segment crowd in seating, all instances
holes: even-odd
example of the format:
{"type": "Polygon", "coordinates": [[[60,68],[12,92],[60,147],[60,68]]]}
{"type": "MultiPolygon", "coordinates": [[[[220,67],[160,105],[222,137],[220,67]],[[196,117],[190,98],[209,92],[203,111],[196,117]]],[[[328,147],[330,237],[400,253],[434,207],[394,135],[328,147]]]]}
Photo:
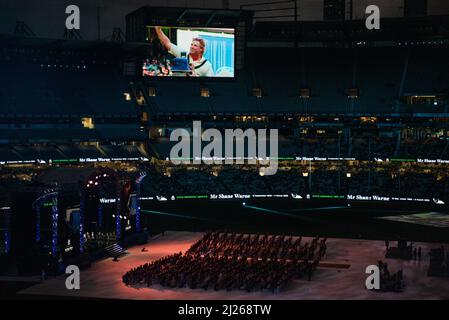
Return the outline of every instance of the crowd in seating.
{"type": "Polygon", "coordinates": [[[303,172],[297,168],[290,168],[290,167],[283,170],[278,170],[276,174],[272,175],[264,176],[263,178],[271,194],[276,194],[295,193],[299,194],[306,190],[306,182],[302,176],[303,172]]]}
{"type": "Polygon", "coordinates": [[[232,169],[225,168],[225,169],[221,171],[219,175],[219,179],[225,184],[232,193],[238,193],[247,194],[254,193],[254,190],[257,190],[257,193],[264,194],[268,194],[270,192],[263,178],[258,173],[253,170],[239,170],[238,174],[232,169]]]}
{"type": "Polygon", "coordinates": [[[350,156],[359,159],[367,159],[380,158],[384,159],[388,158],[399,157],[402,155],[394,153],[396,152],[397,139],[388,137],[373,136],[361,137],[355,136],[352,140],[351,151],[350,156]]]}
{"type": "Polygon", "coordinates": [[[421,139],[390,137],[384,136],[367,135],[356,133],[349,139],[341,139],[329,137],[320,139],[308,138],[301,139],[301,147],[299,150],[302,156],[337,157],[346,157],[367,160],[371,160],[375,158],[386,159],[396,158],[409,159],[427,158],[428,159],[449,159],[449,154],[448,141],[443,139],[430,137],[421,139]]]}
{"type": "Polygon", "coordinates": [[[320,157],[348,157],[348,145],[340,139],[332,137],[326,138],[318,138],[314,137],[312,138],[300,138],[298,147],[299,155],[307,156],[320,157]]]}
{"type": "Polygon", "coordinates": [[[416,157],[420,157],[432,159],[444,158],[445,160],[449,156],[448,149],[448,142],[444,140],[440,139],[429,138],[418,141],[410,138],[402,140],[399,146],[398,154],[402,157],[412,158],[416,157]]]}
{"type": "Polygon", "coordinates": [[[164,59],[160,60],[156,59],[146,59],[143,64],[142,69],[142,75],[145,76],[171,76],[172,74],[170,62],[168,59],[164,59]]]}
{"type": "Polygon", "coordinates": [[[375,195],[379,196],[436,199],[445,199],[449,193],[449,177],[443,168],[434,168],[430,171],[412,169],[400,170],[395,167],[371,166],[347,167],[345,163],[339,167],[326,165],[327,164],[315,164],[311,171],[308,166],[290,164],[279,167],[276,175],[266,176],[260,176],[257,166],[233,166],[229,165],[221,167],[214,171],[206,166],[197,166],[193,169],[186,167],[175,167],[163,173],[154,167],[147,169],[148,177],[143,186],[143,194],[162,195],[168,196],[177,195],[235,194],[237,193],[249,195],[267,194],[299,194],[303,196],[307,194],[330,195],[375,195]]]}
{"type": "MultiPolygon", "coordinates": [[[[382,164],[372,165],[361,163],[355,165],[320,162],[315,162],[312,167],[306,164],[290,162],[286,163],[280,163],[276,175],[260,176],[258,166],[252,165],[226,165],[222,166],[192,165],[174,166],[166,161],[159,161],[163,164],[143,163],[134,167],[128,165],[121,168],[117,164],[115,169],[123,181],[135,181],[135,174],[143,170],[148,174],[141,187],[141,194],[145,196],[232,194],[240,193],[246,195],[274,194],[283,195],[299,194],[303,197],[308,194],[315,195],[375,195],[379,196],[436,199],[445,200],[449,195],[449,176],[445,165],[405,165],[400,167],[394,164],[382,164]]],[[[46,169],[29,167],[17,168],[2,167],[0,171],[0,179],[2,185],[17,186],[38,182],[40,174],[46,169]]],[[[52,175],[54,181],[46,181],[50,184],[58,179],[57,175],[52,175]]],[[[79,181],[81,173],[76,173],[79,181]]]]}
{"type": "Polygon", "coordinates": [[[292,279],[307,277],[309,281],[319,262],[326,255],[326,239],[314,238],[310,243],[306,242],[302,245],[302,237],[297,238],[282,236],[256,235],[248,235],[213,232],[207,234],[193,245],[183,255],[181,252],[132,269],[123,275],[122,281],[128,286],[144,284],[148,287],[157,284],[165,287],[178,288],[225,290],[265,291],[276,293],[288,287],[292,279]]]}
{"type": "Polygon", "coordinates": [[[211,190],[216,190],[215,193],[227,193],[225,186],[217,181],[216,177],[211,174],[210,172],[201,170],[184,170],[180,171],[175,171],[173,174],[172,179],[178,182],[182,189],[188,194],[209,194],[211,190]]]}
{"type": "MultiPolygon", "coordinates": [[[[449,140],[445,140],[444,137],[430,137],[419,139],[409,138],[411,137],[398,138],[397,134],[389,136],[354,131],[348,137],[331,135],[280,136],[278,139],[278,153],[279,157],[333,158],[353,158],[361,160],[388,159],[396,158],[401,159],[442,159],[449,160],[449,140]]],[[[169,157],[170,150],[174,143],[165,138],[160,138],[153,142],[160,158],[165,159],[169,157]]]]}
{"type": "Polygon", "coordinates": [[[17,185],[26,184],[36,178],[37,174],[37,170],[33,170],[29,168],[25,167],[21,168],[12,168],[0,167],[0,186],[7,186],[11,187],[11,185],[17,185]]]}

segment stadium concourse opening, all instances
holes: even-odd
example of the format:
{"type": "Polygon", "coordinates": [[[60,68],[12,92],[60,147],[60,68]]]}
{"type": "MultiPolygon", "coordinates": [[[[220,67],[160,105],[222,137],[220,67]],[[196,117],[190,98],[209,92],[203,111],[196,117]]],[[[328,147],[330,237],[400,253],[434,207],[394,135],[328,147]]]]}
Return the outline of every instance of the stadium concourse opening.
{"type": "MultiPolygon", "coordinates": [[[[345,8],[325,0],[324,19],[303,19],[297,6],[282,8],[290,13],[274,15],[276,8],[245,5],[239,8],[212,9],[147,7],[127,9],[125,38],[115,29],[112,39],[81,40],[82,28],[77,38],[53,39],[38,36],[22,21],[13,35],[0,34],[0,266],[0,298],[77,298],[207,300],[404,299],[449,299],[449,8],[434,15],[415,16],[407,4],[408,17],[382,17],[381,29],[373,32],[365,28],[357,6],[351,7],[351,18],[345,18],[345,8]],[[276,130],[276,154],[270,140],[265,155],[278,166],[275,174],[263,174],[264,161],[252,153],[248,139],[242,139],[243,162],[197,162],[195,150],[205,150],[209,128],[224,140],[212,139],[216,150],[226,150],[226,132],[276,130]],[[170,156],[178,141],[171,141],[172,134],[181,131],[191,137],[195,121],[202,123],[195,140],[184,143],[181,164],[170,156]],[[76,272],[66,275],[67,266],[80,271],[80,288],[76,289],[76,272]]],[[[434,3],[429,0],[430,13],[437,7],[434,3]]],[[[238,148],[232,145],[232,159],[238,148]]],[[[282,1],[293,6],[297,1],[282,1]]]]}

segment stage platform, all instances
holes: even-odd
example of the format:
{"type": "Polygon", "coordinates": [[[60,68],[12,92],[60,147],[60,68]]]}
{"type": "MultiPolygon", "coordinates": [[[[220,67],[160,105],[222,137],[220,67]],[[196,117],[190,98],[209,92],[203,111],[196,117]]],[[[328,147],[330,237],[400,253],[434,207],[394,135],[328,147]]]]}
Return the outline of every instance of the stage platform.
{"type": "Polygon", "coordinates": [[[429,262],[428,252],[432,248],[444,246],[449,250],[449,244],[425,243],[415,243],[416,246],[422,246],[422,261],[405,261],[393,259],[385,259],[385,241],[342,239],[329,238],[327,244],[327,255],[315,273],[310,282],[306,280],[296,280],[285,290],[277,294],[266,292],[260,292],[248,293],[244,291],[218,291],[198,289],[174,289],[166,288],[156,285],[149,288],[145,286],[137,287],[127,287],[122,281],[122,275],[129,269],[173,253],[184,252],[196,241],[202,237],[202,233],[184,232],[165,232],[165,234],[153,240],[146,245],[148,252],[141,252],[142,246],[133,247],[127,250],[129,254],[122,257],[116,263],[110,258],[96,262],[89,268],[81,271],[81,290],[67,290],[65,286],[65,276],[54,277],[24,290],[19,293],[25,295],[43,295],[51,297],[77,297],[115,299],[198,300],[249,299],[253,300],[280,299],[288,300],[329,299],[449,299],[449,278],[433,278],[426,276],[429,262]],[[388,264],[390,272],[395,272],[399,269],[403,269],[405,285],[404,291],[400,293],[386,292],[376,292],[365,289],[365,270],[366,266],[377,263],[381,259],[388,264]]]}

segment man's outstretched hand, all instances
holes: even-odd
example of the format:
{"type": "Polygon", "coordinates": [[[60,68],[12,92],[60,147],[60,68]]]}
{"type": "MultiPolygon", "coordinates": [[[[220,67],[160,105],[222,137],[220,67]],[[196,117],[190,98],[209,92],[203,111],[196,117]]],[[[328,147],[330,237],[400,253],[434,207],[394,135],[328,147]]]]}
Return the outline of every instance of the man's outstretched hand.
{"type": "Polygon", "coordinates": [[[155,31],[158,38],[161,43],[165,48],[166,50],[170,50],[171,46],[171,43],[168,37],[165,35],[160,26],[155,26],[155,31]]]}

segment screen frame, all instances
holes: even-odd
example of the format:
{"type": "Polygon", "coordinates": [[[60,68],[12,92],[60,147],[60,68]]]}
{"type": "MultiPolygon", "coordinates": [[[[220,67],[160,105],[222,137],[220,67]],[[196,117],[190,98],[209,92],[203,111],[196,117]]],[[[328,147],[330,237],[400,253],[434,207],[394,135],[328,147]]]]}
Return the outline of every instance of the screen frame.
{"type": "MultiPolygon", "coordinates": [[[[182,77],[172,76],[168,77],[164,76],[144,76],[142,72],[142,68],[144,61],[147,57],[143,56],[138,58],[138,62],[137,64],[138,70],[137,70],[139,81],[148,82],[169,81],[182,82],[186,81],[203,82],[232,82],[236,80],[239,74],[238,70],[234,67],[234,77],[182,77]]],[[[233,52],[234,66],[236,61],[236,37],[237,27],[212,27],[192,25],[186,26],[181,26],[165,25],[161,24],[160,27],[162,28],[185,29],[200,29],[204,28],[211,29],[230,29],[234,30],[234,48],[233,52]]],[[[149,28],[153,28],[156,26],[144,25],[145,29],[149,28]]]]}

